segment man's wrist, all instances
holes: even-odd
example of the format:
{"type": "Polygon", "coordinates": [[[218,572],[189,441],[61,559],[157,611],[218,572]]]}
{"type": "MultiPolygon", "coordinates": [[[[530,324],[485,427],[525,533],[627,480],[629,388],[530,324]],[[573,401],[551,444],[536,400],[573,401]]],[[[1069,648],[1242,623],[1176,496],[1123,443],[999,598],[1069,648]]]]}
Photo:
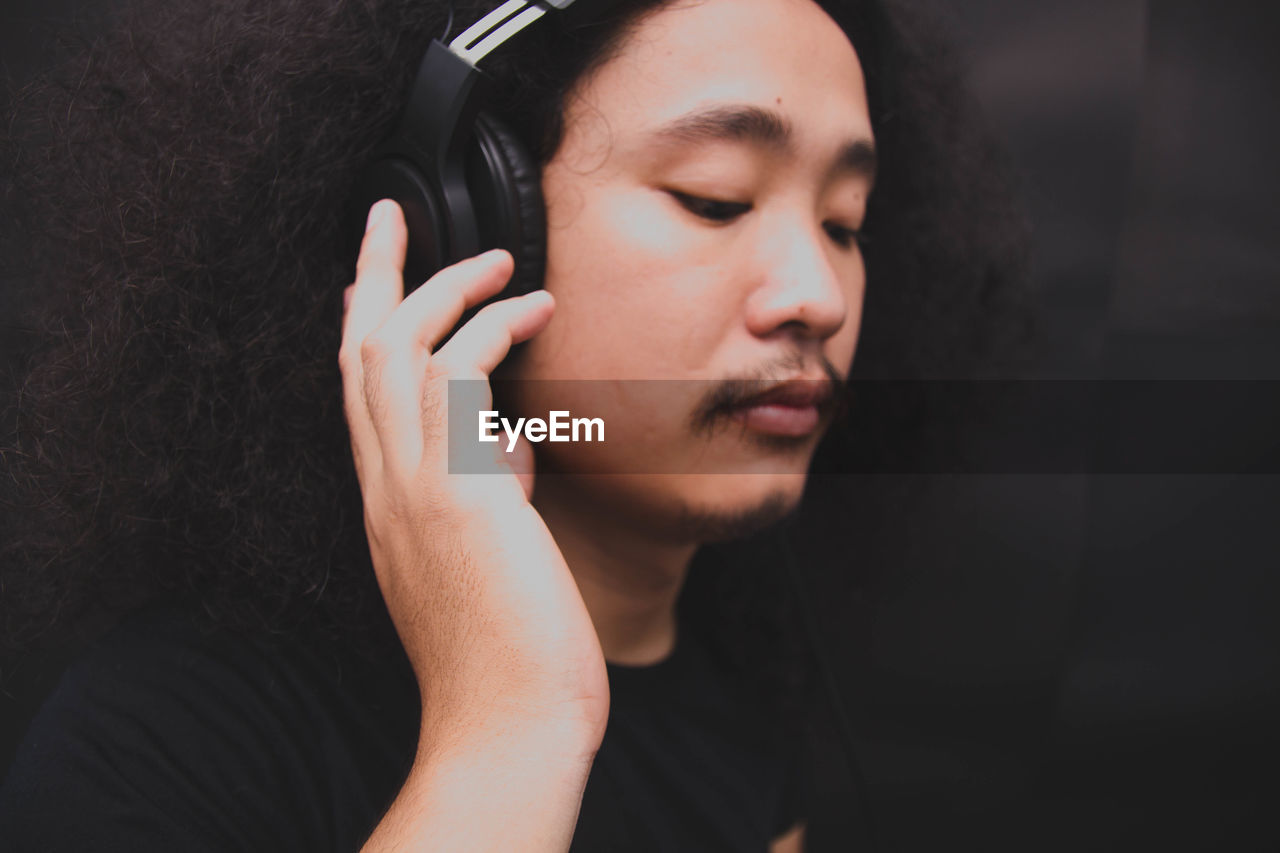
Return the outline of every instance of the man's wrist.
{"type": "Polygon", "coordinates": [[[526,763],[541,768],[555,767],[558,772],[571,773],[585,765],[588,770],[600,745],[604,733],[585,720],[540,717],[532,714],[523,716],[489,714],[464,720],[434,721],[424,718],[418,746],[416,763],[499,759],[513,768],[526,763]]]}
{"type": "Polygon", "coordinates": [[[433,734],[435,741],[420,743],[417,759],[395,803],[366,845],[365,850],[425,849],[442,851],[515,850],[560,853],[568,848],[575,828],[582,797],[599,742],[581,736],[573,726],[534,723],[525,726],[433,734]]]}

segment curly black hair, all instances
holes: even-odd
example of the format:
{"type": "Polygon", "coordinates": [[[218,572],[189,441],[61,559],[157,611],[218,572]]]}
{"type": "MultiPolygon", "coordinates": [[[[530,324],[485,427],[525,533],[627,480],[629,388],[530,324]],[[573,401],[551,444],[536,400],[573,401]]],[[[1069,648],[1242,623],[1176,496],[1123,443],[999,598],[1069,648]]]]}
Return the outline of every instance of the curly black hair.
{"type": "MultiPolygon", "coordinates": [[[[29,321],[40,335],[17,369],[4,442],[6,529],[1,539],[2,640],[9,654],[62,641],[110,616],[162,597],[187,602],[218,623],[245,630],[391,637],[365,544],[359,491],[350,458],[337,365],[341,293],[353,275],[354,243],[343,228],[345,205],[359,169],[392,125],[425,46],[454,20],[474,20],[488,3],[466,0],[450,4],[393,0],[216,0],[196,5],[137,0],[112,31],[84,43],[71,60],[15,97],[3,140],[7,274],[37,284],[29,321]]],[[[868,214],[868,292],[854,377],[958,376],[982,369],[1008,338],[1021,304],[1023,227],[1010,198],[1000,158],[974,120],[951,55],[924,19],[890,0],[825,0],[821,4],[850,36],[862,60],[881,166],[868,214]]],[[[622,3],[613,20],[574,28],[556,27],[491,61],[499,112],[545,163],[558,145],[563,98],[574,81],[609,54],[638,14],[667,0],[622,3]]],[[[740,569],[735,557],[694,568],[682,602],[752,670],[774,655],[786,622],[770,571],[740,569]]]]}

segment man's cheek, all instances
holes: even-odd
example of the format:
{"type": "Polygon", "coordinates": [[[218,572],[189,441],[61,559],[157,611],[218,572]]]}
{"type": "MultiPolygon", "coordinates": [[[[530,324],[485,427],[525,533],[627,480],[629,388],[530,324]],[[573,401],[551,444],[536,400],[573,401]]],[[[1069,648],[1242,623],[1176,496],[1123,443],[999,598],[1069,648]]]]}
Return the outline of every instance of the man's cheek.
{"type": "Polygon", "coordinates": [[[664,197],[654,190],[618,195],[602,212],[607,227],[603,230],[601,243],[607,245],[616,263],[625,264],[633,257],[643,259],[648,263],[662,263],[663,259],[678,261],[690,249],[695,232],[663,201],[664,197]]]}

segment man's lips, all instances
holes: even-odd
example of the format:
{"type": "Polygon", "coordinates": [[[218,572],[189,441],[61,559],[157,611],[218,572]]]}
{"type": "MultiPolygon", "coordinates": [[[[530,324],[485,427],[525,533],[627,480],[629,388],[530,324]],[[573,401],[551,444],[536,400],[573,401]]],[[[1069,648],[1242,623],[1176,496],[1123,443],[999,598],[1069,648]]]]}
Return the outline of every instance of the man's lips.
{"type": "Polygon", "coordinates": [[[727,410],[728,415],[753,431],[779,436],[802,437],[811,434],[818,428],[834,399],[834,386],[830,379],[825,378],[808,380],[796,379],[776,384],[735,404],[727,410]]]}

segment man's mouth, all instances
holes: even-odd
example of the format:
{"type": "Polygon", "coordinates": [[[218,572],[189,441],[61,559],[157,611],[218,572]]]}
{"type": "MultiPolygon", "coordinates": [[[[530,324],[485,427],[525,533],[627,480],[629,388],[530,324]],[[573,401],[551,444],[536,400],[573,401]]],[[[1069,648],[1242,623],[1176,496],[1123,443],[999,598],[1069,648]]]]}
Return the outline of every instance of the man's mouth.
{"type": "Polygon", "coordinates": [[[815,433],[821,426],[835,399],[834,383],[827,377],[819,379],[794,379],[772,385],[763,390],[725,408],[725,414],[751,431],[774,436],[800,438],[815,433]]]}

